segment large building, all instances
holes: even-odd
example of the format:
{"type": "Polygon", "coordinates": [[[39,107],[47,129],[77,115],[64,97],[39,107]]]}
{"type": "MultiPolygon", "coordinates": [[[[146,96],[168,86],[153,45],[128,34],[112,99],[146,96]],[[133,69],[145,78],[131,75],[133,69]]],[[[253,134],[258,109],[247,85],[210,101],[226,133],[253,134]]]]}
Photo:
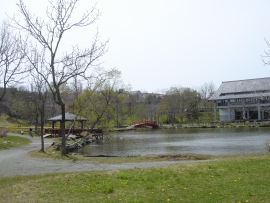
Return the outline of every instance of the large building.
{"type": "Polygon", "coordinates": [[[220,121],[229,121],[246,119],[253,120],[268,120],[270,115],[270,77],[266,78],[262,78],[243,80],[222,82],[221,86],[218,89],[208,100],[214,102],[214,116],[216,122],[217,120],[217,110],[219,110],[220,121]]]}

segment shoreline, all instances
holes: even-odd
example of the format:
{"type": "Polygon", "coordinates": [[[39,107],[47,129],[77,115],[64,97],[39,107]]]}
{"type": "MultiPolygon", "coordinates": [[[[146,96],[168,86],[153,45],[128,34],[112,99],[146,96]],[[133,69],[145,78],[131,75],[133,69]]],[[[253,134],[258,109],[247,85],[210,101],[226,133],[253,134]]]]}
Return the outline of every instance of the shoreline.
{"type": "MultiPolygon", "coordinates": [[[[9,149],[0,151],[0,176],[4,177],[20,175],[26,175],[39,174],[61,172],[77,172],[86,171],[109,170],[127,169],[136,168],[147,168],[163,166],[175,164],[184,164],[201,162],[206,160],[192,160],[170,161],[139,162],[133,163],[100,163],[87,161],[69,160],[57,159],[53,160],[45,158],[39,158],[31,157],[27,152],[34,150],[39,150],[41,141],[39,137],[30,138],[30,136],[17,134],[13,133],[8,133],[8,136],[18,136],[26,138],[32,140],[32,143],[29,145],[9,149]]],[[[51,145],[54,139],[45,139],[45,148],[51,145]]]]}

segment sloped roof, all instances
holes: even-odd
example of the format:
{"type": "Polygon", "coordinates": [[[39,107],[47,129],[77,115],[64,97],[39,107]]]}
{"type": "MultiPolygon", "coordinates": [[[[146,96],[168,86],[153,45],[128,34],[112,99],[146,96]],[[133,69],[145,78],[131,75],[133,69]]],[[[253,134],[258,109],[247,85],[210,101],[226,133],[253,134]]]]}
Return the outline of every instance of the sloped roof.
{"type": "MultiPolygon", "coordinates": [[[[74,114],[68,112],[66,113],[65,114],[65,121],[74,121],[76,117],[76,121],[85,121],[88,119],[83,117],[77,116],[74,114]]],[[[62,119],[62,115],[59,115],[48,119],[48,121],[61,121],[62,119]]]]}
{"type": "Polygon", "coordinates": [[[220,100],[228,99],[245,98],[259,97],[270,96],[270,77],[266,77],[268,78],[262,78],[252,79],[242,80],[232,81],[222,82],[221,86],[218,89],[209,99],[209,101],[220,100]]]}

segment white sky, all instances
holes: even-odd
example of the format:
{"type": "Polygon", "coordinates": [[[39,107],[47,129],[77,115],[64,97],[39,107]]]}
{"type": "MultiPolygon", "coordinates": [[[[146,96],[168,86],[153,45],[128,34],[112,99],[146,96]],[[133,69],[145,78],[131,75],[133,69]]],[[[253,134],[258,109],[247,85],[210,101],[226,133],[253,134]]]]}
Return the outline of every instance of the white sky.
{"type": "MultiPolygon", "coordinates": [[[[122,72],[122,78],[126,84],[131,84],[133,90],[138,90],[150,92],[155,92],[175,86],[188,87],[198,87],[207,82],[213,82],[218,88],[222,81],[238,80],[255,78],[270,77],[270,67],[263,64],[261,57],[267,48],[264,38],[270,41],[270,0],[265,0],[97,0],[97,7],[102,13],[101,19],[91,27],[90,31],[79,31],[68,41],[73,42],[74,38],[87,41],[98,27],[102,41],[109,39],[108,52],[103,58],[105,68],[110,69],[114,67],[122,72]]],[[[5,19],[5,12],[11,15],[18,10],[15,4],[16,0],[0,0],[0,19],[5,19]]],[[[25,0],[27,8],[38,15],[46,9],[45,0],[25,0]]],[[[81,0],[83,10],[91,7],[95,1],[89,0],[81,0]]]]}

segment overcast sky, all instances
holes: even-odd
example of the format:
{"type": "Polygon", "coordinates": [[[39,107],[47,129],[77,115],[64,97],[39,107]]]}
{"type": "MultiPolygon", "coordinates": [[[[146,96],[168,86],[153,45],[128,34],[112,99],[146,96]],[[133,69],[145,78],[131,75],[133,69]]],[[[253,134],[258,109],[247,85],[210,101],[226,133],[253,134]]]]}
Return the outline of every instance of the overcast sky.
{"type": "MultiPolygon", "coordinates": [[[[109,50],[103,60],[105,69],[115,68],[122,72],[122,78],[126,84],[130,84],[133,90],[138,90],[150,92],[156,92],[176,86],[197,88],[205,83],[213,82],[218,88],[222,81],[227,81],[257,78],[270,77],[270,67],[263,64],[261,57],[268,48],[264,39],[270,40],[270,0],[265,0],[99,0],[96,7],[102,14],[101,18],[92,26],[92,33],[78,31],[76,37],[86,39],[98,29],[102,40],[110,39],[108,46],[109,50]]],[[[16,0],[1,0],[0,13],[1,20],[5,18],[4,13],[14,14],[18,10],[15,4],[16,0]]],[[[33,0],[24,0],[27,7],[37,15],[46,8],[45,0],[33,0]]],[[[83,9],[91,8],[95,2],[91,0],[82,0],[83,9]]],[[[71,37],[70,42],[75,38],[71,37]]]]}

